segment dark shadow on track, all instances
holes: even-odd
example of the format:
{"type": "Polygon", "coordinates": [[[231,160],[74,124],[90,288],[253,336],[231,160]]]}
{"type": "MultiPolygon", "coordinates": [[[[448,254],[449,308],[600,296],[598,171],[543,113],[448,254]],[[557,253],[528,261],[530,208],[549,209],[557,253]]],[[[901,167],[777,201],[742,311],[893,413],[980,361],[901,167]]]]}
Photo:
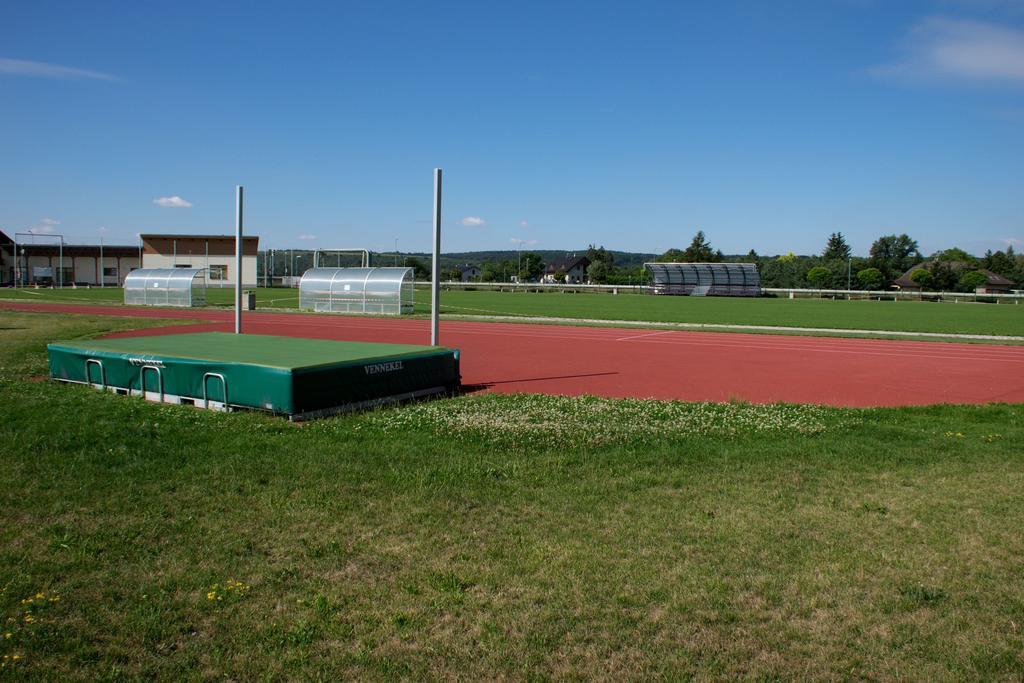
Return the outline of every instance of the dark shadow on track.
{"type": "Polygon", "coordinates": [[[526,382],[551,381],[591,377],[618,375],[618,372],[603,372],[599,373],[590,373],[571,375],[526,378],[503,380],[473,384],[462,384],[459,392],[464,394],[477,392],[486,390],[496,385],[521,383],[526,382]]]}

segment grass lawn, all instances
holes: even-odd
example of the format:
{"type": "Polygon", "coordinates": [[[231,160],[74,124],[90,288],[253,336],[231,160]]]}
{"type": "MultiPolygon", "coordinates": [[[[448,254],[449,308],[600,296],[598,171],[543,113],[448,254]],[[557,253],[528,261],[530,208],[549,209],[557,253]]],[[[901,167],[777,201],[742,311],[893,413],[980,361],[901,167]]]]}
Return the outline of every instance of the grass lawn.
{"type": "MultiPolygon", "coordinates": [[[[584,319],[717,324],[770,325],[778,326],[1024,336],[1024,305],[1001,304],[853,301],[798,299],[699,297],[659,297],[647,295],[573,294],[554,292],[536,293],[453,290],[442,292],[442,313],[465,315],[491,315],[542,316],[584,319]]],[[[122,303],[122,290],[109,288],[68,290],[0,290],[0,299],[88,303],[122,303]]],[[[294,289],[261,289],[257,290],[257,307],[298,308],[298,291],[294,289]]],[[[233,289],[211,289],[206,296],[211,306],[230,306],[233,302],[233,289]]],[[[416,291],[417,313],[429,314],[429,292],[421,289],[416,291]]]]}
{"type": "MultiPolygon", "coordinates": [[[[442,293],[442,310],[447,313],[540,316],[636,321],[760,325],[924,332],[990,334],[1024,336],[1024,305],[963,304],[920,302],[838,301],[814,299],[700,297],[685,297],[620,294],[574,294],[555,292],[533,293],[454,290],[442,293]]],[[[423,292],[424,311],[429,310],[428,294],[423,292]]]]}
{"type": "Polygon", "coordinates": [[[193,678],[271,679],[760,677],[813,678],[1020,679],[1024,674],[1024,452],[1024,407],[1017,405],[868,410],[476,395],[323,420],[302,427],[258,413],[221,414],[145,402],[30,378],[45,374],[45,341],[91,335],[142,321],[0,312],[0,599],[2,672],[38,679],[193,678]]]}

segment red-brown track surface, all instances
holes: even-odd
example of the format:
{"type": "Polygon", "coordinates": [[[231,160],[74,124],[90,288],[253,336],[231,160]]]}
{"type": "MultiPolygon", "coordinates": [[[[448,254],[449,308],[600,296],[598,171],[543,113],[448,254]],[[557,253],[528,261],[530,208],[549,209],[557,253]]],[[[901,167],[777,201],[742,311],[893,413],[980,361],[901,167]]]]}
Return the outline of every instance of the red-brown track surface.
{"type": "MultiPolygon", "coordinates": [[[[949,403],[1024,402],[1024,347],[928,342],[786,336],[455,321],[445,321],[440,325],[441,343],[461,350],[463,384],[490,391],[714,401],[737,399],[761,403],[778,401],[846,406],[892,406],[949,403]]],[[[344,340],[420,344],[429,344],[429,321],[288,313],[246,313],[243,330],[250,333],[344,340]]],[[[111,337],[233,330],[233,313],[221,310],[147,309],[89,305],[25,304],[0,302],[0,308],[28,311],[197,320],[204,323],[117,333],[111,337]]]]}

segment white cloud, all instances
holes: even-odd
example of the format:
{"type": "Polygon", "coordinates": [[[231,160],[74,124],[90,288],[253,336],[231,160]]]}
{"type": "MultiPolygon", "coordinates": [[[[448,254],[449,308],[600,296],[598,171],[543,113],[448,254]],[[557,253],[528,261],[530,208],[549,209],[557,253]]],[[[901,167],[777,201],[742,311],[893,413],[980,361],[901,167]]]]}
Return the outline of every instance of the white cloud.
{"type": "Polygon", "coordinates": [[[106,234],[109,233],[109,229],[103,226],[102,225],[99,229],[98,227],[98,233],[102,234],[106,234]]]}
{"type": "Polygon", "coordinates": [[[511,243],[519,245],[520,247],[525,246],[532,246],[538,244],[538,240],[535,239],[525,240],[513,237],[509,239],[511,243]]]}
{"type": "Polygon", "coordinates": [[[190,208],[194,205],[179,196],[175,195],[173,196],[155,198],[153,201],[154,204],[162,207],[173,208],[190,208]]]}
{"type": "Polygon", "coordinates": [[[530,225],[528,221],[524,220],[520,221],[519,226],[522,229],[528,229],[530,225]]]}
{"type": "Polygon", "coordinates": [[[317,239],[315,235],[309,234],[302,234],[297,237],[298,240],[306,241],[310,241],[315,240],[317,239]]]}
{"type": "Polygon", "coordinates": [[[47,234],[54,233],[56,229],[56,226],[60,225],[60,221],[49,218],[43,218],[35,225],[28,228],[27,232],[35,234],[47,234]]]}
{"type": "Polygon", "coordinates": [[[110,81],[115,81],[119,80],[116,76],[91,70],[33,61],[4,58],[0,58],[0,74],[19,76],[64,79],[88,79],[110,81]]]}
{"type": "Polygon", "coordinates": [[[877,77],[895,80],[920,80],[929,81],[946,80],[970,82],[1009,82],[1024,83],[1024,31],[994,24],[965,20],[957,20],[941,17],[932,17],[923,20],[913,27],[901,44],[905,58],[894,63],[874,67],[869,71],[877,77]]]}
{"type": "Polygon", "coordinates": [[[480,217],[476,216],[467,216],[460,220],[461,225],[468,227],[481,227],[485,225],[486,221],[480,217]]]}

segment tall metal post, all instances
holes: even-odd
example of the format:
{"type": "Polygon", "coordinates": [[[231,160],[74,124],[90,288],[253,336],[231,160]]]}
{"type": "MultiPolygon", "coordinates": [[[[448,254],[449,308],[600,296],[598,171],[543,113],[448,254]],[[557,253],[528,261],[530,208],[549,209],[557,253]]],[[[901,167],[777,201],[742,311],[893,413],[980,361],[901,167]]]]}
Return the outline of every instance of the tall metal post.
{"type": "Polygon", "coordinates": [[[61,236],[59,246],[59,278],[58,276],[59,287],[62,288],[64,283],[63,280],[63,245],[64,243],[63,236],[61,236]]]}
{"type": "Polygon", "coordinates": [[[431,345],[439,345],[439,307],[440,277],[440,255],[442,196],[442,168],[434,168],[434,200],[433,223],[433,244],[431,302],[431,345]]]}
{"type": "Polygon", "coordinates": [[[101,235],[99,242],[99,279],[101,288],[105,287],[105,282],[103,260],[103,238],[101,235]]]}
{"type": "Polygon", "coordinates": [[[235,268],[235,334],[242,334],[241,312],[242,306],[242,288],[243,284],[242,275],[243,249],[243,186],[239,185],[236,188],[236,245],[235,268]]]}

